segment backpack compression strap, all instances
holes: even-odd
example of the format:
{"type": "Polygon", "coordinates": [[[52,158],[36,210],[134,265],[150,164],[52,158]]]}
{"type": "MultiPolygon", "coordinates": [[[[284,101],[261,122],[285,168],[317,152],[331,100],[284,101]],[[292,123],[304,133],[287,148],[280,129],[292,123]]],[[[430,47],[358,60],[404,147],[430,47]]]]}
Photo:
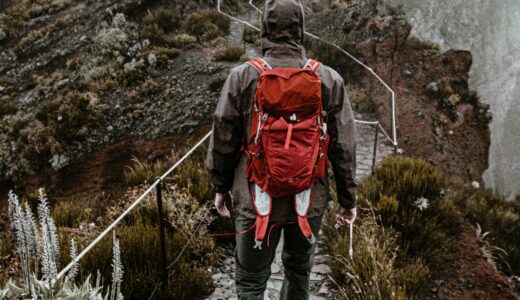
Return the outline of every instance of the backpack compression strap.
{"type": "Polygon", "coordinates": [[[318,61],[311,59],[309,59],[306,63],[303,68],[304,69],[310,70],[316,73],[317,73],[321,66],[321,63],[318,61]]]}
{"type": "Polygon", "coordinates": [[[261,75],[264,71],[272,69],[270,65],[261,58],[257,58],[257,59],[249,61],[247,63],[257,70],[261,75]]]}

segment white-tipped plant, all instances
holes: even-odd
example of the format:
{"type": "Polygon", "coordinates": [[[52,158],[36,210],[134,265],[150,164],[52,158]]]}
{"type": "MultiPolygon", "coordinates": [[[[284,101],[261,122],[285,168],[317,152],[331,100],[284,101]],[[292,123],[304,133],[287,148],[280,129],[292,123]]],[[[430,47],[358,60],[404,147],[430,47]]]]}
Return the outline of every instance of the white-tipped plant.
{"type": "Polygon", "coordinates": [[[13,191],[9,191],[8,204],[8,213],[11,221],[12,232],[15,239],[16,248],[21,260],[23,280],[24,286],[18,286],[15,281],[10,280],[4,288],[0,288],[0,300],[5,299],[81,299],[106,300],[110,297],[114,300],[123,300],[121,289],[123,277],[123,266],[121,260],[120,244],[114,233],[113,240],[113,279],[112,288],[103,296],[100,284],[101,276],[98,270],[95,287],[90,285],[90,275],[80,287],[76,286],[75,281],[79,271],[79,266],[77,258],[77,246],[75,240],[71,240],[70,255],[74,264],[63,281],[58,281],[58,285],[53,282],[57,275],[60,252],[56,225],[51,215],[46,196],[43,189],[39,189],[38,219],[40,227],[39,229],[31,208],[27,204],[21,205],[17,195],[13,191]],[[38,277],[38,258],[42,263],[42,269],[43,277],[41,281],[38,277]],[[31,272],[31,262],[35,263],[35,267],[31,272]]]}
{"type": "Polygon", "coordinates": [[[28,239],[28,235],[27,233],[30,229],[26,228],[27,224],[25,214],[19,202],[18,198],[15,193],[11,190],[8,197],[8,210],[10,218],[16,241],[16,247],[18,251],[21,258],[22,272],[24,282],[26,286],[30,286],[31,282],[30,257],[30,246],[31,242],[28,239]]]}
{"type": "MultiPolygon", "coordinates": [[[[26,202],[24,205],[25,212],[24,227],[26,230],[26,235],[28,243],[29,253],[34,257],[39,257],[40,253],[40,247],[39,234],[37,224],[33,213],[29,205],[26,202]]],[[[38,260],[36,258],[35,262],[36,266],[35,269],[35,273],[38,273],[38,269],[37,264],[38,260]]]]}
{"type": "Polygon", "coordinates": [[[74,284],[79,268],[79,265],[77,259],[77,247],[74,239],[72,239],[71,242],[70,249],[70,253],[71,261],[73,262],[73,266],[72,267],[69,271],[65,279],[65,282],[72,284],[74,284]]]}
{"type": "Polygon", "coordinates": [[[113,269],[112,279],[111,300],[123,300],[123,296],[121,292],[121,286],[123,278],[124,271],[123,270],[123,266],[121,261],[120,246],[119,241],[116,237],[115,230],[113,233],[113,261],[112,265],[113,269]]]}
{"type": "Polygon", "coordinates": [[[42,263],[42,268],[44,279],[51,281],[56,277],[58,268],[59,256],[59,245],[57,231],[54,221],[51,216],[50,210],[47,201],[43,188],[38,189],[39,195],[38,213],[41,230],[43,245],[43,249],[41,257],[42,263]]]}

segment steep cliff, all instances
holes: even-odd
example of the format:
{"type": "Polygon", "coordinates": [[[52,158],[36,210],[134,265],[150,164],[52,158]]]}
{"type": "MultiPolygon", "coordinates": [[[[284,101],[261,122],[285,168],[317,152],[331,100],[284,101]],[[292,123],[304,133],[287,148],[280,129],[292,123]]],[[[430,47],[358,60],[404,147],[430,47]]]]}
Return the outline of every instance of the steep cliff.
{"type": "Polygon", "coordinates": [[[499,191],[511,199],[520,192],[520,141],[520,117],[520,34],[520,2],[515,0],[496,1],[478,0],[474,1],[454,0],[424,0],[416,1],[392,0],[393,2],[402,3],[413,28],[412,33],[423,38],[437,42],[444,49],[456,48],[470,50],[474,58],[474,63],[470,71],[469,84],[471,88],[477,90],[483,102],[489,104],[493,119],[490,125],[491,139],[489,154],[489,166],[484,173],[483,178],[486,185],[499,191]]]}
{"type": "MultiPolygon", "coordinates": [[[[319,35],[337,43],[364,62],[383,78],[395,90],[397,101],[399,146],[408,155],[421,157],[440,167],[448,177],[461,177],[467,180],[481,181],[481,175],[487,167],[487,161],[489,142],[489,131],[487,125],[489,118],[486,105],[481,103],[477,94],[468,87],[469,71],[473,61],[471,52],[460,50],[440,51],[435,44],[410,36],[411,27],[400,10],[377,1],[358,1],[345,8],[329,10],[313,15],[308,23],[308,31],[319,35]]],[[[374,117],[382,121],[386,129],[390,130],[391,103],[389,93],[375,78],[344,55],[318,42],[310,42],[313,54],[342,72],[346,81],[354,107],[371,112],[374,117]]]]}

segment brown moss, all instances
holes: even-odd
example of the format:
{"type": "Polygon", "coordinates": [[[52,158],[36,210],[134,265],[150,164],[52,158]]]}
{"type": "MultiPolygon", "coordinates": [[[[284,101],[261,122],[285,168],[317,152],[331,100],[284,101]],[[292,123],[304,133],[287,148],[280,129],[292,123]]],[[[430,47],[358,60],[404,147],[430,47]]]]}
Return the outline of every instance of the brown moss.
{"type": "Polygon", "coordinates": [[[211,80],[208,85],[209,90],[213,92],[219,92],[222,88],[226,80],[226,76],[224,75],[220,75],[211,79],[211,80]]]}
{"type": "Polygon", "coordinates": [[[191,13],[184,21],[182,26],[184,31],[189,34],[197,37],[199,41],[209,41],[219,36],[223,36],[227,34],[229,30],[230,20],[226,17],[222,15],[215,10],[205,9],[207,10],[202,10],[191,13]]]}
{"type": "Polygon", "coordinates": [[[15,114],[18,110],[18,109],[12,100],[10,96],[6,95],[0,97],[0,118],[1,120],[3,116],[8,115],[15,114]]]}
{"type": "Polygon", "coordinates": [[[411,48],[417,50],[435,50],[439,51],[441,47],[437,44],[430,41],[424,40],[414,36],[410,36],[406,41],[406,45],[411,48]]]}
{"type": "Polygon", "coordinates": [[[245,52],[243,47],[241,46],[231,46],[233,47],[228,47],[222,50],[216,52],[214,57],[216,61],[222,61],[233,62],[240,61],[240,60],[242,56],[245,52]]]}

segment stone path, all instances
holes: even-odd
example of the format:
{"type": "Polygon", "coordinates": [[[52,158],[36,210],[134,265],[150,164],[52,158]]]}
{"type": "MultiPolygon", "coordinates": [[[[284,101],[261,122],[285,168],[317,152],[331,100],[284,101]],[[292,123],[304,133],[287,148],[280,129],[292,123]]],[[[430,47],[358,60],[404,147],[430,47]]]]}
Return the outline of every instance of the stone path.
{"type": "MultiPolygon", "coordinates": [[[[311,273],[310,282],[311,300],[332,299],[336,299],[332,284],[328,279],[327,275],[330,271],[330,267],[327,266],[325,257],[322,253],[323,235],[322,237],[321,230],[318,239],[314,266],[311,273]]],[[[221,299],[237,299],[234,285],[235,269],[235,265],[232,251],[230,251],[221,258],[220,266],[211,269],[213,282],[216,288],[214,292],[208,299],[212,300],[221,299]]],[[[374,142],[374,128],[371,126],[358,124],[357,129],[357,149],[356,157],[357,163],[356,182],[364,177],[370,175],[371,171],[374,142]]],[[[273,300],[278,299],[283,280],[283,265],[281,259],[281,253],[283,245],[283,238],[282,237],[276,251],[275,259],[271,267],[272,274],[267,284],[267,289],[264,295],[264,300],[273,300]]],[[[232,21],[230,25],[230,35],[227,40],[232,45],[241,44],[244,25],[236,21],[232,21]]],[[[393,148],[385,142],[385,138],[383,134],[379,132],[376,159],[378,165],[382,159],[393,151],[393,148]]],[[[257,49],[254,45],[246,44],[246,52],[251,59],[260,56],[257,49]]],[[[248,21],[249,15],[239,17],[248,21]]],[[[363,119],[362,115],[356,114],[356,119],[363,119]]],[[[254,18],[252,13],[251,19],[254,18]]]]}

